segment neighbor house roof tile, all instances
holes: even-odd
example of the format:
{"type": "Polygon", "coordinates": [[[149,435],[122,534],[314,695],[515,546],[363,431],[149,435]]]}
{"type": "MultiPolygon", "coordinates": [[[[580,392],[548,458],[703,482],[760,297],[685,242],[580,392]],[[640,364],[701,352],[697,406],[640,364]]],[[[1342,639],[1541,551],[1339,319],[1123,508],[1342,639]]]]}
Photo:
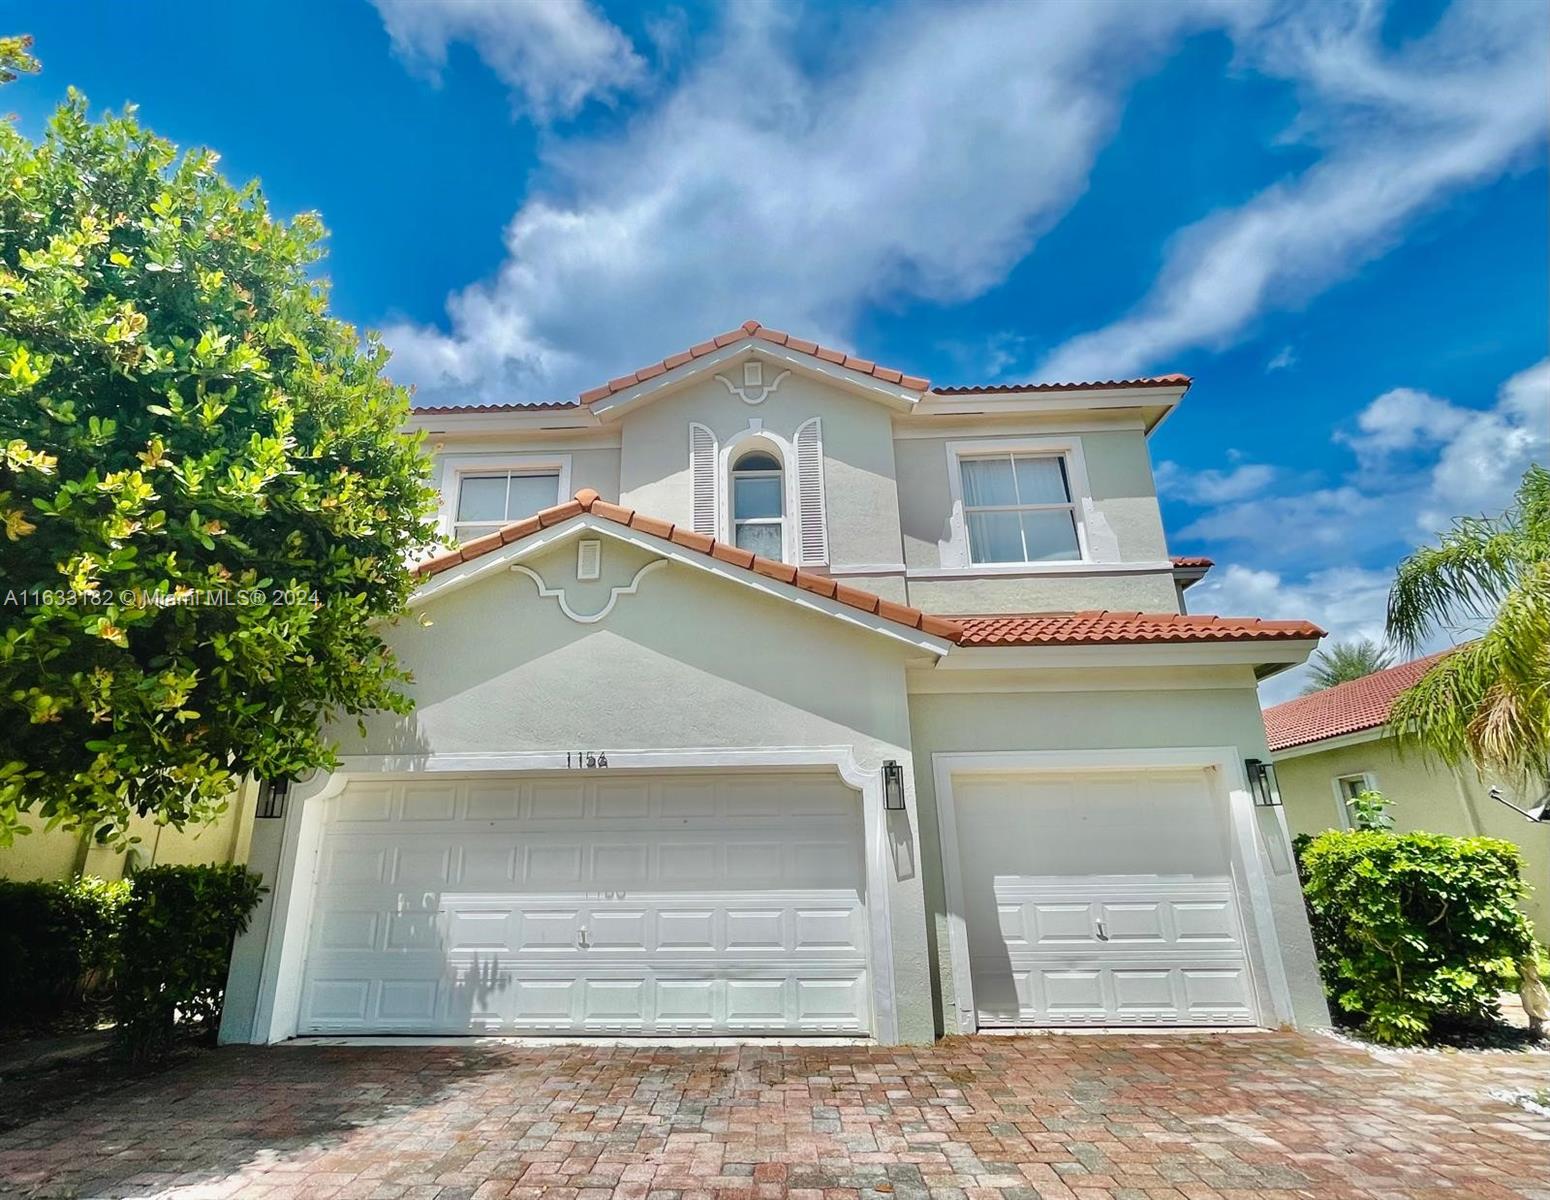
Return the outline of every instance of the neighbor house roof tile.
{"type": "Polygon", "coordinates": [[[1273,752],[1378,728],[1386,723],[1396,698],[1421,678],[1430,668],[1450,651],[1444,651],[1266,708],[1263,713],[1268,745],[1273,752]]]}

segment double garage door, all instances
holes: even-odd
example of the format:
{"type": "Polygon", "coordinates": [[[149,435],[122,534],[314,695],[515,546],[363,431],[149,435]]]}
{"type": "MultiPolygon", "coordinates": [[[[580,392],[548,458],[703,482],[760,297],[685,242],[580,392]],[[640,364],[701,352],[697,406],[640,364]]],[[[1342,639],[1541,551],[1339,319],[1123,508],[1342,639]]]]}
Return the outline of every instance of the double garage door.
{"type": "Polygon", "coordinates": [[[965,774],[952,779],[962,924],[956,965],[971,977],[973,1004],[962,1016],[978,1027],[1053,1026],[1249,1025],[1257,1022],[1230,862],[1227,822],[1201,770],[1128,772],[965,774]]]}
{"type": "Polygon", "coordinates": [[[334,802],[324,831],[301,1005],[300,1032],[681,1034],[736,1033],[862,1034],[871,1027],[860,797],[828,774],[728,774],[476,778],[352,783],[334,802]]]}

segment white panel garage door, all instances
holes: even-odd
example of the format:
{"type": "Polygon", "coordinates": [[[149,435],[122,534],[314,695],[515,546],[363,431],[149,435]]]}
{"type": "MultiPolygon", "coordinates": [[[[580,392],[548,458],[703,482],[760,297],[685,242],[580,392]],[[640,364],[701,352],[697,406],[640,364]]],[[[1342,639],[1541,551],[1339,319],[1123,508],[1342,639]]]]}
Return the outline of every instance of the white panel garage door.
{"type": "Polygon", "coordinates": [[[674,777],[634,775],[352,783],[334,803],[324,834],[301,1008],[301,1032],[748,1033],[863,1033],[870,1028],[860,798],[832,777],[802,774],[725,774],[674,777]]]}
{"type": "Polygon", "coordinates": [[[952,780],[975,1017],[980,1026],[1227,1025],[1255,1023],[1252,992],[1230,872],[1227,823],[1201,771],[964,775],[952,780]]]}

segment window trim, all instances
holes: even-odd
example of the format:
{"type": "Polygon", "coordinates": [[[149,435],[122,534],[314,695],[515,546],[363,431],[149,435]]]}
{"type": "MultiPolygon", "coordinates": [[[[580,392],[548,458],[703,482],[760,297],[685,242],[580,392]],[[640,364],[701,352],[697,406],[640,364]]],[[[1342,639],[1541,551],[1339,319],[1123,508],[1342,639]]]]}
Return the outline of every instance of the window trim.
{"type": "MultiPolygon", "coordinates": [[[[995,438],[952,441],[946,445],[950,507],[948,539],[938,544],[942,568],[962,568],[990,574],[1025,574],[1095,563],[1088,535],[1087,511],[1092,501],[1080,437],[1040,437],[1036,438],[995,438]],[[966,459],[995,456],[1000,454],[1059,457],[1064,461],[1070,508],[1074,520],[1079,558],[1066,560],[976,563],[972,558],[963,493],[962,463],[966,459]]],[[[1063,508],[1067,505],[1031,505],[1016,509],[1063,508]]]]}
{"type": "Polygon", "coordinates": [[[464,478],[506,473],[531,474],[558,474],[555,504],[561,503],[571,495],[571,454],[523,456],[470,453],[443,456],[438,486],[439,496],[438,528],[446,539],[456,538],[456,515],[464,478]]]}
{"type": "Polygon", "coordinates": [[[735,462],[748,453],[767,452],[781,464],[783,505],[782,563],[795,563],[796,559],[800,505],[797,476],[795,447],[787,439],[763,426],[762,420],[754,419],[747,428],[731,435],[720,442],[717,452],[716,538],[729,545],[735,545],[733,508],[732,474],[735,462]]]}
{"type": "Polygon", "coordinates": [[[1342,786],[1348,781],[1361,779],[1365,791],[1378,791],[1377,779],[1373,771],[1359,770],[1333,776],[1331,782],[1339,828],[1345,830],[1353,828],[1351,813],[1347,803],[1348,798],[1342,786]]]}
{"type": "Polygon", "coordinates": [[[745,450],[731,462],[729,474],[729,501],[731,510],[729,517],[732,545],[737,546],[737,528],[746,525],[772,525],[780,527],[783,562],[788,543],[787,536],[788,513],[785,491],[785,477],[788,471],[777,456],[756,445],[745,450]],[[739,518],[737,514],[737,484],[740,478],[759,479],[774,479],[779,485],[777,489],[780,501],[780,515],[773,517],[757,517],[739,518]],[[776,459],[777,466],[773,469],[763,468],[742,469],[738,466],[741,461],[759,454],[776,459]]]}

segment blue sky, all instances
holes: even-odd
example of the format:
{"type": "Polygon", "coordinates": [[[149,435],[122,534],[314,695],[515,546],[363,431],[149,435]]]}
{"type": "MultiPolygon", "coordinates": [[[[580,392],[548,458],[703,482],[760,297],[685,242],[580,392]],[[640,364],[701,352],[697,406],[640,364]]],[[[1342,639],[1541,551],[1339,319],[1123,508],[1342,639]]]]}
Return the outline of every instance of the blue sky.
{"type": "Polygon", "coordinates": [[[1191,596],[1196,610],[1315,618],[1340,636],[1379,634],[1388,572],[1408,549],[1454,514],[1499,509],[1527,462],[1549,458],[1546,8],[1533,0],[1393,4],[1204,0],[1146,3],[587,4],[577,0],[392,0],[200,6],[152,2],[6,7],[6,27],[35,34],[44,72],[5,89],[5,105],[34,133],[70,84],[101,108],[136,102],[146,123],[178,142],[214,147],[233,179],[259,176],[278,211],[319,210],[331,232],[328,272],[341,316],[383,330],[396,353],[394,374],[440,400],[558,399],[749,318],[842,345],[945,384],[1187,371],[1197,384],[1153,444],[1173,551],[1212,554],[1221,565],[1191,596]],[[155,70],[131,49],[155,47],[155,70]]]}

